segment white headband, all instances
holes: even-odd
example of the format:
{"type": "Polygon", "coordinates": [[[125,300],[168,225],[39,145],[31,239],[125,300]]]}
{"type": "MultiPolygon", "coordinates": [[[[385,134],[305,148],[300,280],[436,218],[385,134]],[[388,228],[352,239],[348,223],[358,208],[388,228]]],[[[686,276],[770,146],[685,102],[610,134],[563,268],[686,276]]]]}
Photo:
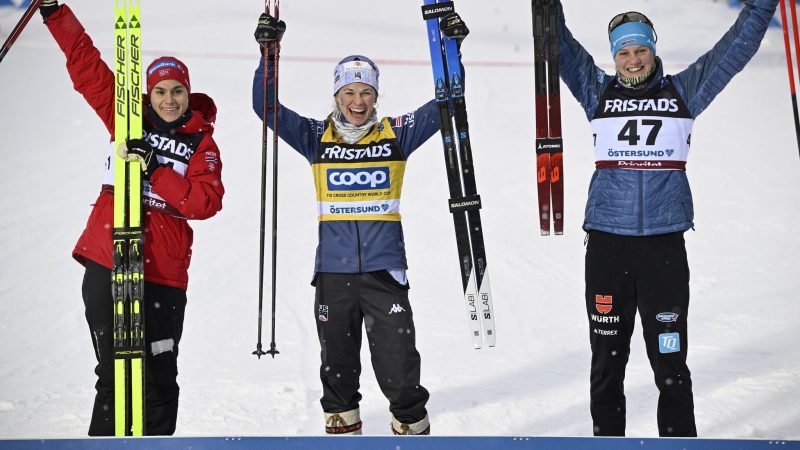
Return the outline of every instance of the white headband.
{"type": "Polygon", "coordinates": [[[339,63],[336,67],[334,74],[334,95],[344,86],[353,83],[364,83],[374,88],[377,93],[378,85],[379,72],[375,66],[368,59],[364,58],[361,60],[349,60],[339,63]]]}

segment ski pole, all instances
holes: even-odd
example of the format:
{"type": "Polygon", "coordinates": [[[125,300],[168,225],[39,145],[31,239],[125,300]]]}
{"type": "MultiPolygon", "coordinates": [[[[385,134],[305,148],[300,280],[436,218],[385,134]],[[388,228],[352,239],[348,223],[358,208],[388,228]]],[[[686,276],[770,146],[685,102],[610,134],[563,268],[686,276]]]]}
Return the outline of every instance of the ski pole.
{"type": "MultiPolygon", "coordinates": [[[[785,0],[780,0],[781,20],[783,29],[787,66],[790,89],[790,94],[792,103],[796,135],[798,143],[798,149],[800,152],[800,116],[798,113],[798,109],[795,85],[795,81],[791,51],[791,47],[789,35],[789,24],[787,18],[785,0]]],[[[795,50],[798,51],[799,47],[798,29],[795,8],[795,0],[790,0],[792,11],[792,26],[795,45],[795,50]]]]}
{"type": "MultiPolygon", "coordinates": [[[[262,349],[263,297],[264,265],[265,229],[266,187],[267,166],[268,134],[267,118],[268,106],[268,97],[267,93],[268,79],[268,42],[262,45],[264,55],[263,68],[263,99],[262,122],[262,164],[261,187],[260,231],[259,256],[259,283],[258,306],[258,333],[257,348],[252,354],[256,355],[260,359],[262,355],[266,354],[262,349]]],[[[265,12],[269,14],[269,5],[267,0],[265,3],[265,12]]]]}
{"type": "MultiPolygon", "coordinates": [[[[279,46],[278,42],[273,42],[271,46],[268,42],[263,44],[264,55],[263,84],[264,88],[262,118],[262,166],[261,189],[260,240],[259,267],[259,294],[258,317],[258,336],[257,347],[253,354],[260,359],[262,355],[269,354],[274,358],[275,354],[280,353],[276,350],[275,339],[275,303],[277,220],[276,212],[277,200],[277,150],[278,130],[277,109],[278,101],[277,97],[278,87],[278,54],[279,46]],[[273,167],[275,171],[273,175],[273,205],[272,220],[273,224],[272,241],[272,338],[269,351],[262,350],[263,298],[264,266],[266,188],[268,137],[268,60],[270,47],[273,51],[273,59],[275,78],[273,88],[273,146],[274,160],[273,167]]],[[[269,14],[271,9],[271,0],[265,0],[265,12],[269,14]]],[[[276,1],[274,18],[278,18],[278,5],[276,1]]]]}
{"type": "MultiPolygon", "coordinates": [[[[280,352],[276,349],[275,336],[276,315],[277,245],[277,208],[278,176],[278,140],[279,132],[278,109],[279,101],[278,97],[279,77],[279,63],[280,43],[278,39],[272,43],[273,50],[274,66],[273,101],[272,109],[273,117],[273,188],[272,192],[273,196],[272,203],[272,285],[271,338],[270,349],[266,352],[273,357],[280,352]]],[[[280,0],[275,0],[274,9],[274,17],[279,21],[279,6],[280,0]]]]}
{"type": "Polygon", "coordinates": [[[22,31],[24,29],[41,2],[41,0],[33,0],[29,5],[24,13],[5,41],[0,49],[0,63],[2,61],[22,31]]]}

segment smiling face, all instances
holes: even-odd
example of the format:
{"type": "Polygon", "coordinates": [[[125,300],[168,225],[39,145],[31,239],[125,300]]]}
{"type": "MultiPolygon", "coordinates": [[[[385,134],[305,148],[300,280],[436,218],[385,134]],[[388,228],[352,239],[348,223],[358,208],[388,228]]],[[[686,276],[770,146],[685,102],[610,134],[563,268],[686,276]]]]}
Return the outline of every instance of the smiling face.
{"type": "Polygon", "coordinates": [[[161,119],[168,123],[176,120],[182,116],[188,109],[189,105],[189,94],[185,86],[176,80],[162,80],[155,85],[150,95],[150,101],[153,108],[161,119]]]}
{"type": "Polygon", "coordinates": [[[650,48],[644,45],[633,44],[622,48],[616,54],[614,59],[617,73],[627,78],[636,78],[645,76],[651,73],[655,64],[655,58],[650,48]]]}
{"type": "Polygon", "coordinates": [[[372,116],[377,98],[377,93],[374,88],[364,83],[357,82],[345,85],[335,94],[334,98],[339,109],[347,122],[355,126],[361,126],[372,116]]]}

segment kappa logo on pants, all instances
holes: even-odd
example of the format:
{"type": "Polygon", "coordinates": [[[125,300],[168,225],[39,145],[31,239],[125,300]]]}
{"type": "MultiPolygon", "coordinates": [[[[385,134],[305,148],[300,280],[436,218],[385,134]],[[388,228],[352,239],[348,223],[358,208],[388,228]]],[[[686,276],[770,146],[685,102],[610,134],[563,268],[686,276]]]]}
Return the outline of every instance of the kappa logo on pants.
{"type": "Polygon", "coordinates": [[[404,312],[405,310],[401,305],[397,304],[393,304],[391,308],[388,313],[389,314],[404,312]]]}

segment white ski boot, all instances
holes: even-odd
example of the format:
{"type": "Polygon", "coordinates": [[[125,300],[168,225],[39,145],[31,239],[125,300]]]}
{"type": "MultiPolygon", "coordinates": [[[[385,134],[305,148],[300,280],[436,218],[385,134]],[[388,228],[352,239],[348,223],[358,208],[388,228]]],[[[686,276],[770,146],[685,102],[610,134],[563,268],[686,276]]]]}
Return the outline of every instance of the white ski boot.
{"type": "Polygon", "coordinates": [[[337,413],[324,413],[325,421],[325,432],[329,435],[362,435],[362,423],[360,417],[360,413],[358,408],[353,410],[337,413]]]}
{"type": "Polygon", "coordinates": [[[403,423],[399,421],[394,417],[392,417],[392,432],[396,435],[430,435],[430,426],[427,414],[423,419],[415,423],[409,424],[403,423]]]}

